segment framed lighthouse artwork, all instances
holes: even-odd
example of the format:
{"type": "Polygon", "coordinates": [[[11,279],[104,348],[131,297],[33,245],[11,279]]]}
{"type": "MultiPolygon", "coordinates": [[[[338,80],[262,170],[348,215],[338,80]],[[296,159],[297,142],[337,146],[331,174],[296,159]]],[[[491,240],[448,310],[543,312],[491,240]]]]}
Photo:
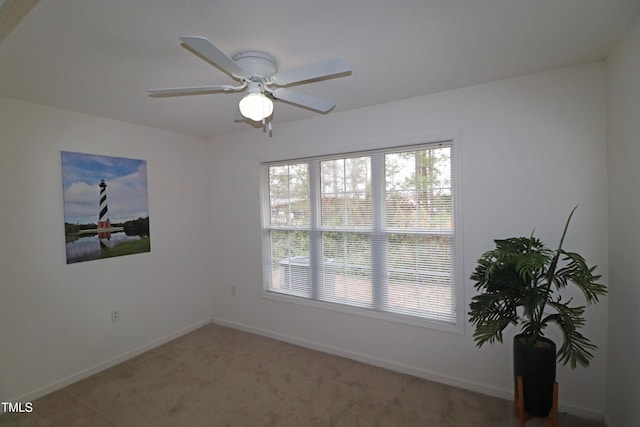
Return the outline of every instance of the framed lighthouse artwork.
{"type": "Polygon", "coordinates": [[[65,239],[67,264],[146,252],[150,251],[149,217],[146,161],[135,159],[61,151],[62,168],[65,239]]]}

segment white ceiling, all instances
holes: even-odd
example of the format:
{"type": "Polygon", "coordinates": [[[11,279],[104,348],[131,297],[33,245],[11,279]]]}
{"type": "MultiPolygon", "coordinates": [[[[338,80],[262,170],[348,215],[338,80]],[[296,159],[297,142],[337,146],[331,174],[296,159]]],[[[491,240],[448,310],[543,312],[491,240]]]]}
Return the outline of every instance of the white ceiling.
{"type": "MultiPolygon", "coordinates": [[[[241,93],[158,98],[147,97],[146,89],[156,88],[236,83],[233,79],[180,46],[179,36],[203,36],[229,55],[241,50],[256,49],[272,53],[282,70],[343,55],[352,64],[352,75],[298,86],[295,90],[335,101],[337,112],[489,81],[581,63],[604,59],[629,25],[640,16],[640,0],[394,0],[232,0],[57,0],[39,2],[0,43],[0,96],[28,101],[203,137],[251,128],[250,124],[233,120],[241,93]]],[[[273,124],[310,117],[320,114],[276,101],[273,124]]],[[[0,8],[0,22],[8,3],[0,8]]]]}

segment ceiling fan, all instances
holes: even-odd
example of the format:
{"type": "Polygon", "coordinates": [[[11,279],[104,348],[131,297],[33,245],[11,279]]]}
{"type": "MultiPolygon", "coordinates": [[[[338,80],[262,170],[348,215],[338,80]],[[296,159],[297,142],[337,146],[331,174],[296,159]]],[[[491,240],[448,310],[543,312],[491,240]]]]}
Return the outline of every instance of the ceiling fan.
{"type": "Polygon", "coordinates": [[[350,64],[343,58],[339,57],[283,71],[278,71],[276,60],[269,54],[258,51],[243,51],[229,57],[205,38],[192,36],[180,37],[184,47],[240,82],[238,86],[220,85],[158,89],[147,90],[151,97],[164,97],[240,91],[248,88],[248,94],[239,102],[239,110],[243,117],[259,122],[263,122],[273,113],[273,103],[271,99],[281,100],[293,104],[324,113],[329,111],[335,106],[333,102],[290,89],[286,86],[342,75],[351,72],[350,64]]]}

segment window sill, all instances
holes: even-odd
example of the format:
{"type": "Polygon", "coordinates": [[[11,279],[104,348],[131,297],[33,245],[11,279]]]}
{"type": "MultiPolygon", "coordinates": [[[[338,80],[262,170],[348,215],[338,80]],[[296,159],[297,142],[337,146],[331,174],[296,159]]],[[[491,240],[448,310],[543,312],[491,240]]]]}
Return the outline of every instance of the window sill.
{"type": "Polygon", "coordinates": [[[460,320],[455,324],[440,322],[433,320],[414,317],[388,312],[382,312],[369,309],[324,301],[313,300],[301,297],[273,292],[263,289],[263,296],[264,299],[292,304],[356,316],[365,317],[378,320],[429,329],[458,334],[464,334],[464,326],[460,320]]]}

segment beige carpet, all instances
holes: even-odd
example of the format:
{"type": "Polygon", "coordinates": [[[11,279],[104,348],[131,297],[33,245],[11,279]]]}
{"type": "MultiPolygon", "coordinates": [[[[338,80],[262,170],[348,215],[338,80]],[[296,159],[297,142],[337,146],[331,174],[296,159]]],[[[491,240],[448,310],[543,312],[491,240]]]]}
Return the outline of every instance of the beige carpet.
{"type": "MultiPolygon", "coordinates": [[[[517,426],[512,402],[451,387],[217,325],[209,325],[116,366],[34,401],[33,412],[26,414],[5,414],[0,417],[0,426],[238,426],[257,427],[267,426],[318,427],[341,426],[377,426],[466,427],[517,426]]],[[[600,423],[561,414],[560,427],[599,427],[600,423]]],[[[526,427],[542,426],[538,421],[530,421],[526,427]]]]}

